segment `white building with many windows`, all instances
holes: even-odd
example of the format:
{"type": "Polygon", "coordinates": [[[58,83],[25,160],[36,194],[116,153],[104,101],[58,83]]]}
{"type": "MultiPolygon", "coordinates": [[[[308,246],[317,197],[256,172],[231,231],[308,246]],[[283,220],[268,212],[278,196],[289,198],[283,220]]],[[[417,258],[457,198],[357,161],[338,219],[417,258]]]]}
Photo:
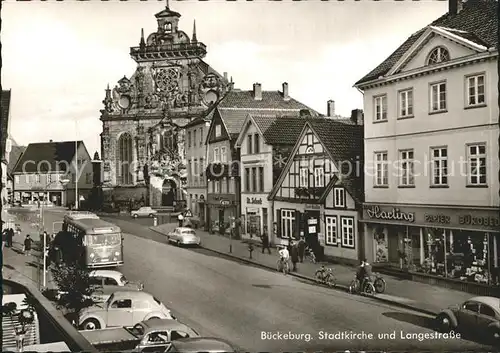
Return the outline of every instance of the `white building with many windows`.
{"type": "Polygon", "coordinates": [[[411,36],[387,59],[354,85],[364,92],[365,128],[365,161],[366,165],[364,219],[367,234],[366,255],[375,262],[404,266],[413,271],[448,277],[458,280],[488,283],[498,264],[500,244],[498,157],[499,114],[497,82],[498,39],[497,35],[498,1],[470,1],[465,3],[451,0],[449,12],[411,36]]]}

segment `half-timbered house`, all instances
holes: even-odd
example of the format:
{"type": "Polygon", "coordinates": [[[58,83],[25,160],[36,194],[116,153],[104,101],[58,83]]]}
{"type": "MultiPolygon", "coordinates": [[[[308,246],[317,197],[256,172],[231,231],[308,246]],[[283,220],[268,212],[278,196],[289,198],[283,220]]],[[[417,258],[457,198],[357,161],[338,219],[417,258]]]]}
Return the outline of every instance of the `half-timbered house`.
{"type": "Polygon", "coordinates": [[[314,118],[307,120],[284,169],[269,195],[274,210],[273,215],[277,233],[282,243],[287,243],[290,238],[297,239],[302,235],[310,246],[318,249],[320,255],[325,255],[332,258],[355,262],[362,256],[363,244],[359,231],[358,224],[363,196],[363,127],[359,124],[362,114],[361,110],[353,110],[352,121],[340,121],[332,119],[314,118]]]}

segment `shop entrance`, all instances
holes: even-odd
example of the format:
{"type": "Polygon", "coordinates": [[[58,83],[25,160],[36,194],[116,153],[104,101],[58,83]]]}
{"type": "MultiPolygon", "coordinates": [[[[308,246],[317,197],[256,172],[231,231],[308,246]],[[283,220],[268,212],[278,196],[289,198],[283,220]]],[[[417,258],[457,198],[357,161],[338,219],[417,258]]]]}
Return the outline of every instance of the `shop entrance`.
{"type": "Polygon", "coordinates": [[[304,233],[306,237],[306,242],[312,244],[318,241],[318,234],[320,231],[320,211],[305,211],[305,228],[304,233]]]}
{"type": "Polygon", "coordinates": [[[399,264],[399,241],[398,232],[396,228],[392,227],[388,227],[388,244],[389,262],[392,263],[400,265],[399,264]]]}

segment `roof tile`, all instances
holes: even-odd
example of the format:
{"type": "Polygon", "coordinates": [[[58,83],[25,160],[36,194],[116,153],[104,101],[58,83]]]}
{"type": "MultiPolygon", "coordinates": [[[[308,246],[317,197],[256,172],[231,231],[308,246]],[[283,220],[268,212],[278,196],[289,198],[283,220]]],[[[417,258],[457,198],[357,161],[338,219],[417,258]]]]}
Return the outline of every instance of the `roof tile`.
{"type": "MultiPolygon", "coordinates": [[[[430,24],[431,25],[466,31],[468,33],[453,33],[461,36],[465,39],[472,40],[478,44],[490,47],[498,48],[498,1],[492,0],[478,0],[465,2],[463,8],[458,14],[452,15],[448,13],[442,16],[430,24]]],[[[417,40],[425,30],[425,27],[413,34],[385,60],[374,69],[357,82],[356,85],[376,79],[381,76],[385,75],[417,40]]]]}
{"type": "MultiPolygon", "coordinates": [[[[53,142],[33,143],[29,144],[16,165],[13,173],[28,173],[66,171],[66,167],[72,162],[73,157],[75,154],[75,141],[66,141],[62,142],[53,142]]],[[[84,141],[78,141],[79,147],[84,141]]]]}

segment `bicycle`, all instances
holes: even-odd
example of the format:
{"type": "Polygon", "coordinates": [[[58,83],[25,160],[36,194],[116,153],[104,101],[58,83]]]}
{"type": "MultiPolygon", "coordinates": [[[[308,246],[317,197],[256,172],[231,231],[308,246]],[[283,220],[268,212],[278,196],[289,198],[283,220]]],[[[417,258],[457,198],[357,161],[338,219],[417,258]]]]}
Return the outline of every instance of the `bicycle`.
{"type": "Polygon", "coordinates": [[[288,274],[290,270],[288,261],[281,258],[277,260],[277,271],[279,272],[283,272],[284,275],[288,274]]]}
{"type": "Polygon", "coordinates": [[[319,268],[315,273],[315,278],[320,282],[323,284],[327,285],[330,287],[335,287],[336,285],[336,278],[331,268],[319,268]]]}
{"type": "Polygon", "coordinates": [[[370,279],[365,279],[363,282],[363,288],[361,288],[361,284],[359,280],[355,277],[351,283],[350,282],[349,289],[349,293],[354,294],[358,294],[362,293],[369,294],[373,294],[378,293],[374,284],[370,279]]]}

